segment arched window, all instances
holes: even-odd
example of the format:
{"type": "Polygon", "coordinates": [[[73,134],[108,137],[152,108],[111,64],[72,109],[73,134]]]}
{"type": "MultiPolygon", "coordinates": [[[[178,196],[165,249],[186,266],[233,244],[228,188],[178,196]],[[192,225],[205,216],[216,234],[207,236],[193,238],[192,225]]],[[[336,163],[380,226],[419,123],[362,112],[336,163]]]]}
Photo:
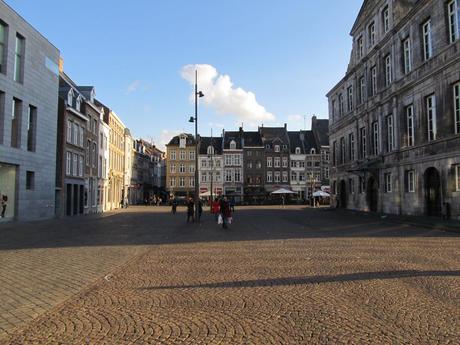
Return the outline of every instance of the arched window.
{"type": "Polygon", "coordinates": [[[77,111],[80,111],[81,103],[81,98],[79,95],[76,99],[76,103],[75,107],[77,111]]]}
{"type": "Polygon", "coordinates": [[[214,155],[214,147],[212,146],[208,146],[207,150],[207,154],[210,155],[214,155]]]}
{"type": "Polygon", "coordinates": [[[313,155],[316,154],[316,151],[313,147],[311,150],[311,154],[313,155]]]}
{"type": "Polygon", "coordinates": [[[67,97],[67,104],[70,106],[74,105],[73,104],[73,92],[71,88],[70,90],[67,97]]]}
{"type": "Polygon", "coordinates": [[[230,149],[234,150],[235,148],[236,150],[236,143],[233,139],[230,143],[230,149]]]}
{"type": "Polygon", "coordinates": [[[300,147],[296,147],[295,152],[296,154],[300,154],[301,152],[300,147]]]}
{"type": "Polygon", "coordinates": [[[279,145],[275,145],[274,148],[275,152],[280,152],[280,146],[279,145]]]}

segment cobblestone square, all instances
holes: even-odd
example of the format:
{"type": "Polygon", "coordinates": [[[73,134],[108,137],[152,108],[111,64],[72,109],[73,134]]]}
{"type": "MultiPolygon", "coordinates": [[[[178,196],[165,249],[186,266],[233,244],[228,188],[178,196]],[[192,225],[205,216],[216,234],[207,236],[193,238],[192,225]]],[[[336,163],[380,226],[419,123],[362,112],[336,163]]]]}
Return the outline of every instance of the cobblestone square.
{"type": "Polygon", "coordinates": [[[460,237],[457,233],[445,232],[394,222],[374,216],[336,211],[291,206],[284,208],[275,207],[241,208],[236,210],[235,221],[229,230],[219,228],[208,213],[200,225],[186,224],[183,210],[174,216],[164,207],[135,207],[103,217],[89,217],[24,224],[1,225],[2,239],[0,246],[0,344],[402,344],[459,344],[460,335],[460,237]]]}

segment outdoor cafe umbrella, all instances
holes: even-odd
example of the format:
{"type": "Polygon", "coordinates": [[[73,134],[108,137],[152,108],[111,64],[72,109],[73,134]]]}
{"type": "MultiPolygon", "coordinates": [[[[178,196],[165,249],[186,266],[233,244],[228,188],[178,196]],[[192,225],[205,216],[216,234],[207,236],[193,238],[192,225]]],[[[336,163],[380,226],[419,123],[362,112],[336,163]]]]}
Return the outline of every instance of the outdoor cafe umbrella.
{"type": "Polygon", "coordinates": [[[272,194],[297,194],[297,193],[287,189],[283,188],[279,189],[271,193],[272,194]]]}
{"type": "Polygon", "coordinates": [[[327,193],[322,191],[318,191],[313,193],[313,197],[330,197],[330,194],[327,193]]]}

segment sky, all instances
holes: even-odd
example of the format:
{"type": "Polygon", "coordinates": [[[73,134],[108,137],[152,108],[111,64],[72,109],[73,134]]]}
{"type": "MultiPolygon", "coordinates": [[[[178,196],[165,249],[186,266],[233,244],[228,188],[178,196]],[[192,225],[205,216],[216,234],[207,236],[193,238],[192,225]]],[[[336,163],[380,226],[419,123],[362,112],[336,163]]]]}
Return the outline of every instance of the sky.
{"type": "Polygon", "coordinates": [[[349,33],[362,4],[362,0],[285,0],[204,0],[198,1],[176,0],[110,0],[83,0],[73,1],[51,0],[5,0],[8,4],[58,48],[64,60],[64,71],[79,85],[93,85],[96,89],[96,97],[119,115],[134,137],[151,140],[161,148],[173,136],[181,132],[194,133],[194,124],[188,122],[189,117],[194,114],[193,91],[194,71],[198,69],[198,85],[205,95],[199,102],[199,134],[219,136],[223,130],[235,130],[240,126],[247,130],[255,129],[259,126],[281,126],[287,123],[289,130],[309,129],[312,114],[325,119],[328,115],[326,93],[344,76],[349,60],[352,41],[349,33]]]}

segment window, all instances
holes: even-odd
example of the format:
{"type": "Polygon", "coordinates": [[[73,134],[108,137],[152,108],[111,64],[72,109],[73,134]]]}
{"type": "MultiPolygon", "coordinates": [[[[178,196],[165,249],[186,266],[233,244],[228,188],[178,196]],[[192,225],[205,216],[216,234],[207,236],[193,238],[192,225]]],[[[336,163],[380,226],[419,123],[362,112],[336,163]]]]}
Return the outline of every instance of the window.
{"type": "Polygon", "coordinates": [[[78,176],[78,155],[76,154],[72,154],[73,158],[72,173],[73,176],[78,176]]]}
{"type": "Polygon", "coordinates": [[[271,168],[273,166],[272,161],[272,157],[267,157],[267,167],[271,168]]]}
{"type": "Polygon", "coordinates": [[[355,148],[354,137],[354,133],[350,133],[349,136],[349,160],[353,162],[355,159],[355,148]]]}
{"type": "Polygon", "coordinates": [[[189,187],[194,187],[195,185],[195,179],[193,178],[189,178],[189,187]]]}
{"type": "Polygon", "coordinates": [[[454,165],[455,173],[456,189],[456,191],[460,191],[460,165],[456,165],[455,167],[454,165]]]}
{"type": "Polygon", "coordinates": [[[279,183],[281,179],[280,173],[279,171],[275,171],[274,176],[274,181],[275,183],[279,183]]]}
{"type": "Polygon", "coordinates": [[[273,176],[272,172],[267,172],[267,182],[271,183],[272,181],[273,183],[273,176]]]}
{"type": "Polygon", "coordinates": [[[76,101],[75,109],[79,112],[80,112],[81,108],[81,97],[79,96],[77,96],[76,101]]]}
{"type": "Polygon", "coordinates": [[[374,156],[379,154],[379,125],[378,121],[372,123],[372,148],[374,156]]]}
{"type": "Polygon", "coordinates": [[[33,152],[35,151],[36,139],[36,125],[37,111],[35,107],[29,105],[28,116],[27,138],[27,147],[28,151],[32,151],[33,152]]]}
{"type": "Polygon", "coordinates": [[[228,166],[232,165],[232,156],[230,155],[225,155],[225,165],[228,166]]]}
{"type": "Polygon", "coordinates": [[[349,86],[347,90],[348,100],[348,111],[354,110],[353,109],[353,86],[349,86]]]}
{"type": "Polygon", "coordinates": [[[288,166],[288,159],[287,157],[283,157],[282,160],[282,166],[283,168],[287,168],[288,166]]]}
{"type": "Polygon", "coordinates": [[[236,166],[240,166],[241,164],[240,155],[238,154],[234,155],[233,156],[233,162],[235,163],[232,163],[236,166]]]}
{"type": "Polygon", "coordinates": [[[298,147],[296,147],[295,152],[296,154],[300,154],[301,153],[301,149],[298,147]]]}
{"type": "Polygon", "coordinates": [[[80,177],[83,177],[83,156],[79,156],[78,159],[79,157],[79,162],[78,166],[79,174],[80,177]]]}
{"type": "Polygon", "coordinates": [[[357,53],[358,59],[359,59],[363,58],[364,54],[364,49],[363,38],[364,37],[360,36],[357,41],[357,53]]]}
{"type": "Polygon", "coordinates": [[[256,167],[257,169],[261,169],[262,168],[262,164],[261,161],[257,161],[256,163],[256,167]]]}
{"type": "Polygon", "coordinates": [[[349,187],[349,192],[350,194],[354,194],[355,193],[354,184],[354,180],[350,178],[348,181],[349,187]]]}
{"type": "Polygon", "coordinates": [[[366,158],[367,154],[366,141],[366,129],[367,128],[363,127],[361,128],[360,129],[360,158],[362,159],[366,158]]]}
{"type": "Polygon", "coordinates": [[[195,160],[195,151],[189,151],[189,160],[195,160]]]}
{"type": "Polygon", "coordinates": [[[11,125],[11,147],[18,148],[20,148],[21,130],[21,123],[22,105],[22,101],[19,100],[15,98],[14,97],[12,102],[11,125]]]}
{"type": "Polygon", "coordinates": [[[84,147],[84,128],[79,126],[79,141],[78,145],[81,147],[84,147]]]}
{"type": "Polygon", "coordinates": [[[71,175],[72,161],[72,156],[70,152],[66,152],[66,175],[71,175]]]}
{"type": "Polygon", "coordinates": [[[185,164],[181,163],[180,162],[179,169],[179,173],[185,173],[186,171],[185,164]]]}
{"type": "Polygon", "coordinates": [[[235,150],[236,148],[236,143],[233,139],[230,143],[230,148],[231,150],[235,150]]]}
{"type": "Polygon", "coordinates": [[[297,173],[293,171],[291,173],[291,182],[296,182],[297,180],[297,173]]]}
{"type": "Polygon", "coordinates": [[[288,182],[288,173],[287,171],[283,171],[282,174],[282,182],[288,182]]]}
{"type": "Polygon", "coordinates": [[[73,129],[72,122],[69,120],[67,120],[67,136],[66,141],[69,143],[73,142],[72,141],[72,127],[73,129]]]}
{"type": "Polygon", "coordinates": [[[92,147],[92,165],[94,169],[96,167],[97,157],[96,159],[97,153],[97,149],[96,142],[93,142],[92,147]]]}
{"type": "Polygon", "coordinates": [[[176,181],[175,177],[172,177],[170,180],[170,187],[175,187],[176,183],[176,181]]]}
{"type": "Polygon", "coordinates": [[[186,146],[186,140],[187,138],[185,136],[181,136],[179,142],[179,147],[181,148],[185,148],[186,146]]]}
{"type": "Polygon", "coordinates": [[[460,82],[454,85],[454,116],[455,132],[456,134],[460,134],[460,82]]]}
{"type": "Polygon", "coordinates": [[[363,75],[359,80],[359,102],[360,104],[364,102],[365,98],[365,79],[363,75]]]}
{"type": "Polygon", "coordinates": [[[389,9],[387,5],[382,12],[383,31],[385,33],[387,33],[389,31],[390,27],[390,18],[389,9]]]}
{"type": "Polygon", "coordinates": [[[345,139],[343,136],[340,140],[340,148],[341,158],[340,163],[343,164],[345,163],[346,152],[345,139]]]}
{"type": "MultiPolygon", "coordinates": [[[[334,166],[337,165],[337,141],[334,141],[333,144],[333,154],[332,152],[333,156],[332,158],[333,160],[333,164],[334,166]]],[[[307,162],[307,166],[311,166],[311,162],[307,162]]]]}
{"type": "Polygon", "coordinates": [[[241,173],[240,169],[235,169],[234,176],[234,181],[237,182],[241,182],[241,173]]]}
{"type": "Polygon", "coordinates": [[[26,190],[34,190],[35,184],[35,173],[31,171],[26,171],[26,190]]]}
{"type": "Polygon", "coordinates": [[[426,98],[426,107],[427,119],[428,141],[436,140],[437,129],[436,120],[436,103],[435,96],[431,95],[426,98]]]}
{"type": "Polygon", "coordinates": [[[180,177],[179,180],[179,187],[183,187],[181,188],[185,187],[185,179],[184,177],[180,177]]]}
{"type": "Polygon", "coordinates": [[[270,149],[270,144],[266,144],[265,148],[268,149],[270,149]]]}
{"type": "Polygon", "coordinates": [[[0,73],[6,73],[6,51],[5,47],[7,39],[6,38],[6,32],[7,30],[6,25],[0,22],[0,73]]]}
{"type": "Polygon", "coordinates": [[[225,172],[226,182],[232,182],[232,171],[230,170],[226,170],[225,172]]]}
{"type": "Polygon", "coordinates": [[[214,155],[214,147],[212,146],[208,146],[207,150],[207,154],[210,155],[214,155]]]}
{"type": "Polygon", "coordinates": [[[458,5],[457,0],[452,0],[447,3],[448,15],[449,37],[450,44],[451,43],[453,43],[458,39],[459,35],[459,9],[458,5]]]}
{"type": "Polygon", "coordinates": [[[432,47],[432,41],[431,24],[431,20],[427,20],[422,26],[423,47],[423,53],[424,59],[425,61],[431,58],[433,54],[432,47]]]}
{"type": "Polygon", "coordinates": [[[90,166],[90,157],[91,159],[90,152],[91,142],[88,138],[86,148],[86,159],[85,159],[87,167],[88,166],[90,166]]]}
{"type": "Polygon", "coordinates": [[[386,118],[387,139],[387,152],[390,152],[394,150],[394,134],[393,121],[393,117],[392,115],[388,115],[386,118]]]}
{"type": "Polygon", "coordinates": [[[371,68],[371,95],[374,96],[377,94],[377,67],[375,66],[371,68]]]}
{"type": "Polygon", "coordinates": [[[406,171],[406,192],[413,193],[415,192],[415,174],[414,170],[408,170],[410,171],[406,171]]]}
{"type": "Polygon", "coordinates": [[[176,151],[171,151],[171,160],[176,160],[176,151]]]}
{"type": "Polygon", "coordinates": [[[403,54],[404,60],[403,58],[404,68],[404,72],[405,74],[409,74],[412,70],[412,57],[411,46],[411,42],[410,38],[408,38],[403,41],[403,54]]]}
{"type": "Polygon", "coordinates": [[[247,156],[252,156],[252,151],[247,151],[247,156]]]}
{"type": "Polygon", "coordinates": [[[386,87],[390,86],[390,85],[392,82],[392,69],[391,56],[390,54],[385,57],[385,83],[386,87]]]}
{"type": "Polygon", "coordinates": [[[406,126],[407,146],[410,146],[408,147],[414,146],[414,110],[413,105],[409,105],[411,106],[406,107],[406,126]]]}
{"type": "Polygon", "coordinates": [[[369,25],[368,30],[368,34],[369,48],[372,48],[375,44],[375,23],[373,22],[369,25]]]}
{"type": "Polygon", "coordinates": [[[275,168],[279,168],[280,166],[281,161],[280,163],[280,157],[275,157],[274,160],[274,166],[275,168]]]}
{"type": "Polygon", "coordinates": [[[392,192],[392,184],[391,173],[385,173],[384,176],[384,189],[385,193],[389,193],[392,192]]]}
{"type": "Polygon", "coordinates": [[[21,83],[23,82],[24,56],[24,39],[21,35],[17,34],[16,37],[15,45],[14,76],[14,80],[21,83]]]}
{"type": "Polygon", "coordinates": [[[344,104],[343,95],[341,94],[340,93],[338,97],[339,107],[339,116],[343,116],[344,112],[344,104]]]}
{"type": "Polygon", "coordinates": [[[195,165],[194,164],[190,164],[189,167],[189,173],[195,173],[195,165]]]}
{"type": "Polygon", "coordinates": [[[279,145],[275,145],[274,147],[274,151],[276,152],[280,152],[280,146],[279,145]]]}
{"type": "Polygon", "coordinates": [[[180,153],[180,160],[185,160],[186,158],[186,152],[183,150],[181,150],[180,153]]]}
{"type": "Polygon", "coordinates": [[[175,164],[171,164],[170,168],[170,172],[172,173],[176,173],[176,165],[175,164]]]}
{"type": "Polygon", "coordinates": [[[201,182],[206,183],[207,181],[207,174],[206,172],[202,172],[201,177],[201,182]]]}

